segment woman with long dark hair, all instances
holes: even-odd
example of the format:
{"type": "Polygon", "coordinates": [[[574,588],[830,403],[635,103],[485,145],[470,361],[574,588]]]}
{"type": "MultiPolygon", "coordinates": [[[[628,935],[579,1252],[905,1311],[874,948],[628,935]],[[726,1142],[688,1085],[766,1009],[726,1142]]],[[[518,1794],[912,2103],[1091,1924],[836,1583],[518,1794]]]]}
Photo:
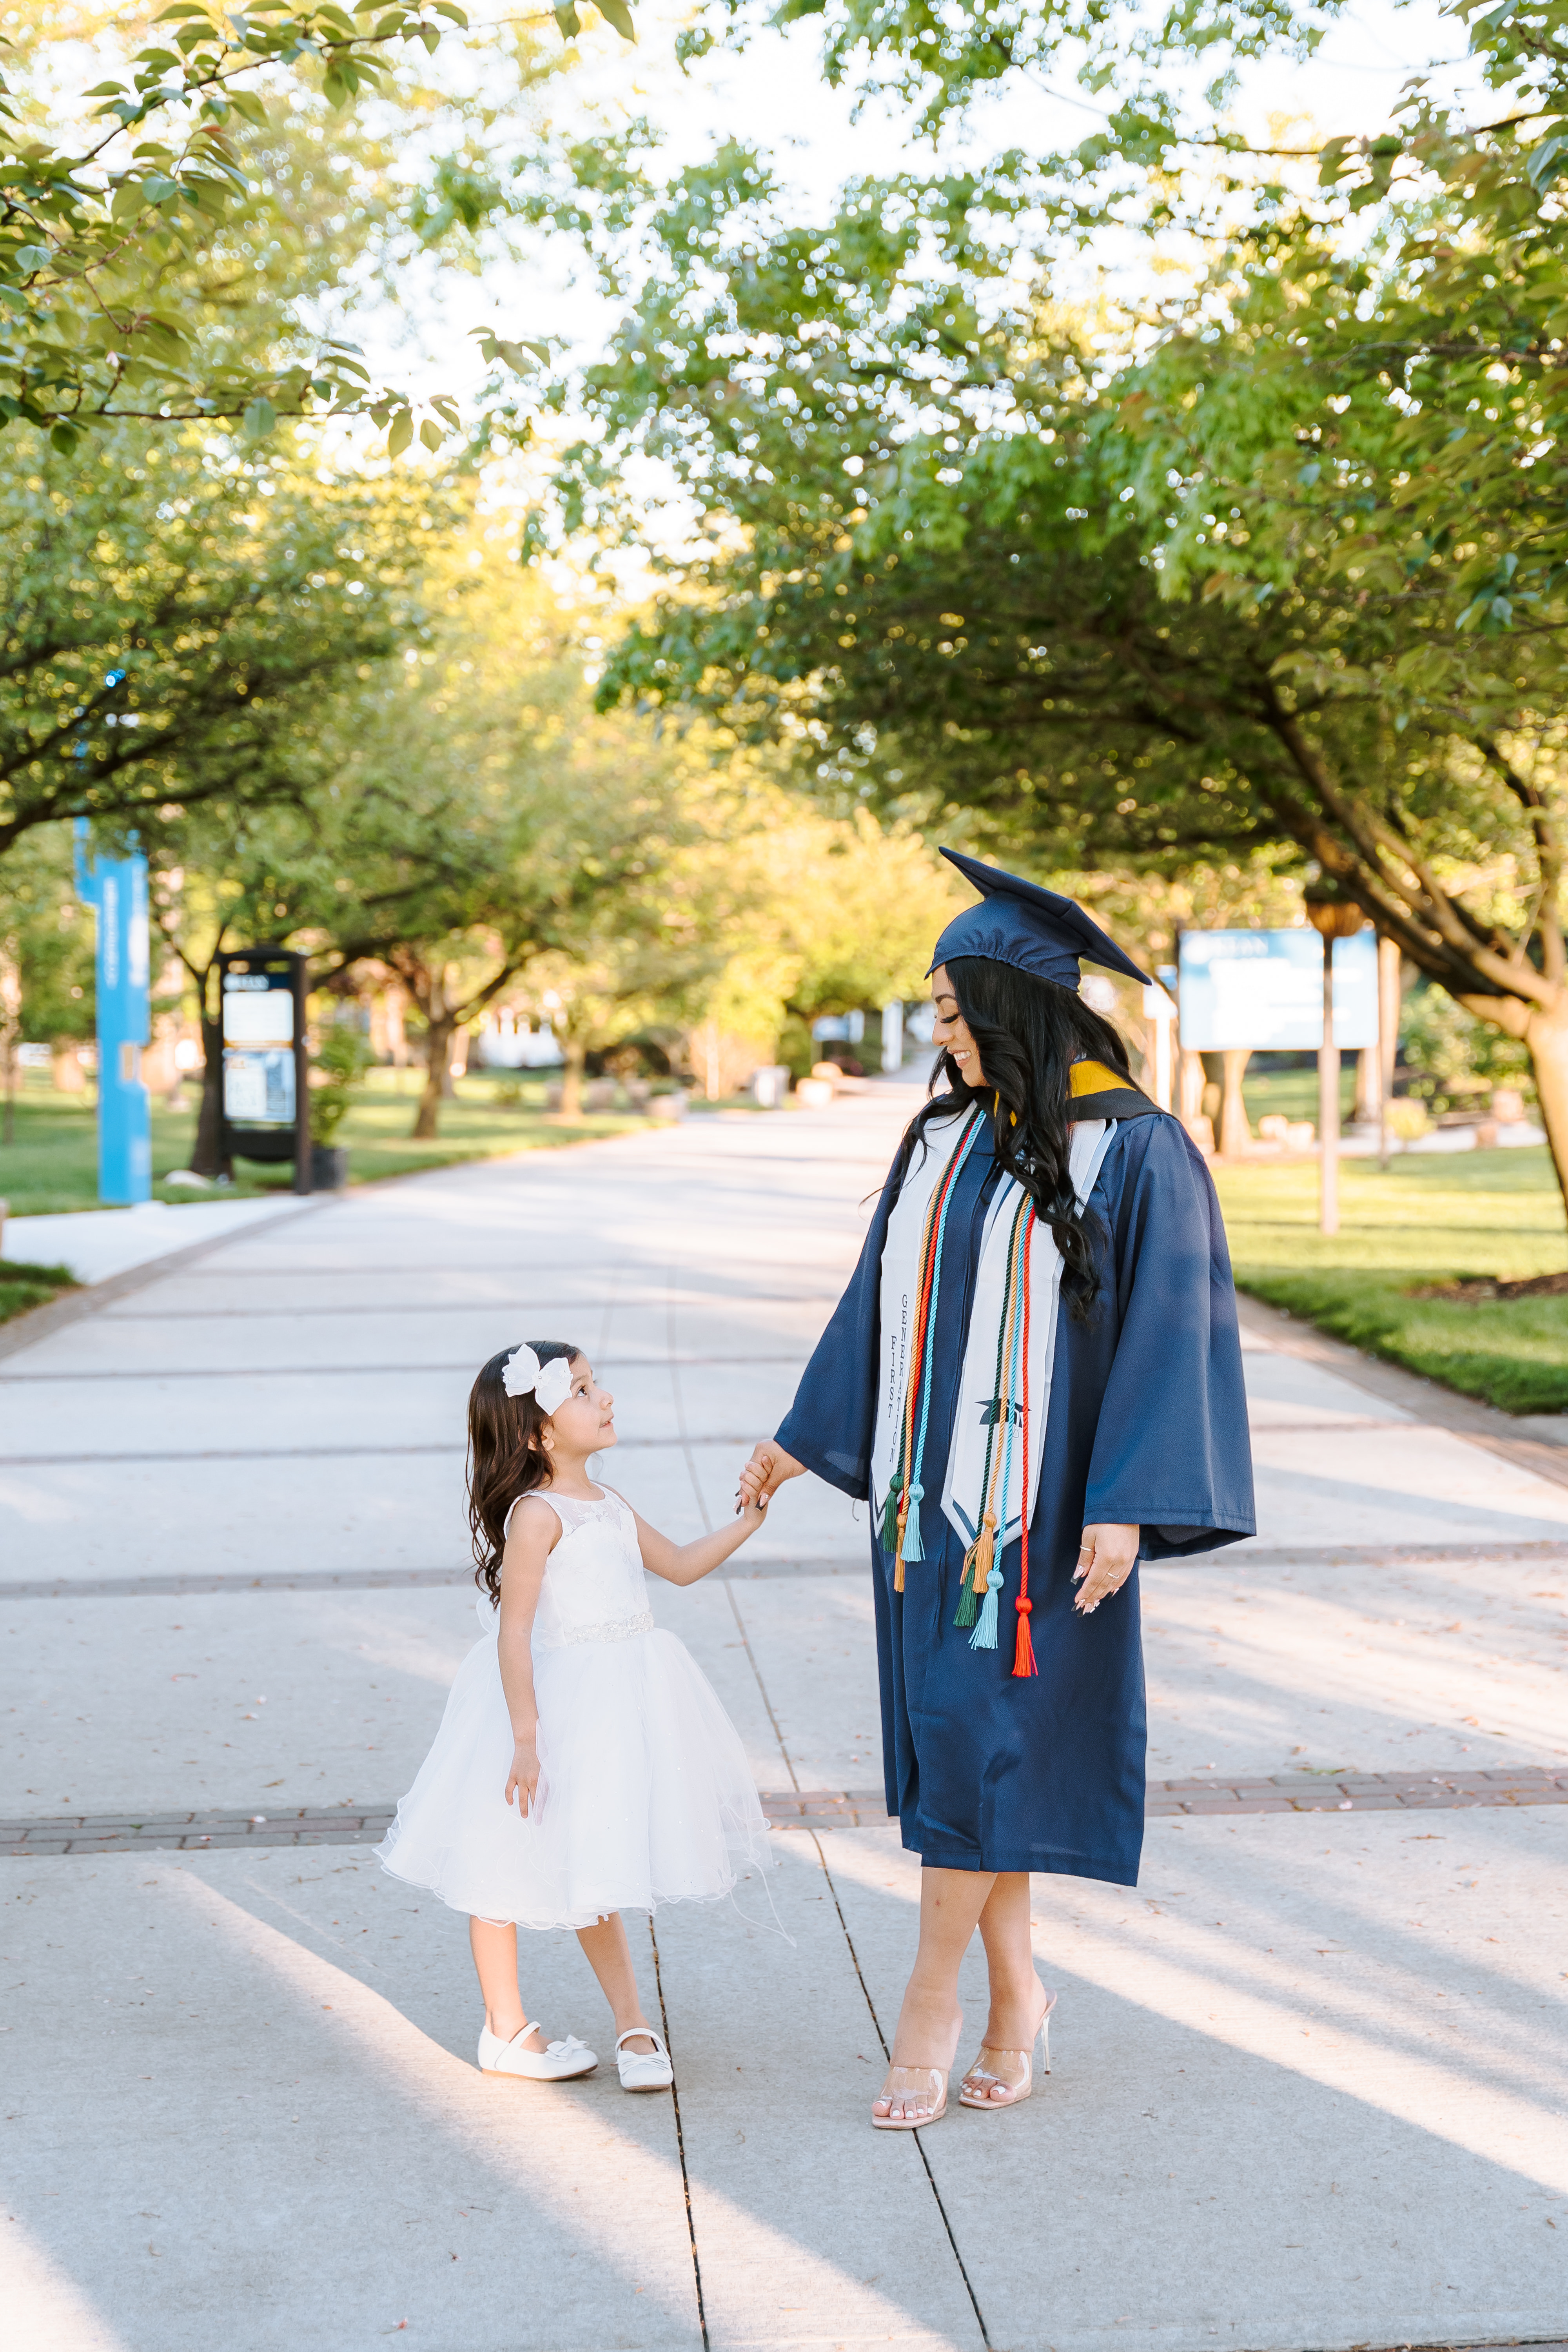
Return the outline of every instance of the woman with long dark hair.
{"type": "Polygon", "coordinates": [[[1037,1975],[1028,1923],[1031,1870],[1134,1885],[1142,1843],[1146,1736],[1136,1563],[1213,1549],[1254,1531],[1250,1455],[1234,1293],[1219,1210],[1205,1161],[1182,1128],[1135,1087],[1119,1035],[1079,995],[1079,957],[1144,977],[1072,900],[947,851],[984,897],[942,932],[931,971],[939,1058],[931,1096],[904,1135],[858,1267],[774,1438],[757,1446],[741,1485],[752,1502],[806,1468],[870,1505],[887,1803],[923,1864],[920,1945],[873,2125],[915,2128],[942,2115],[959,2037],[958,1966],[978,1926],[990,1970],[991,2013],[960,2099],[990,2113],[1030,2095],[1033,2052],[1056,2001],[1037,1975]]]}

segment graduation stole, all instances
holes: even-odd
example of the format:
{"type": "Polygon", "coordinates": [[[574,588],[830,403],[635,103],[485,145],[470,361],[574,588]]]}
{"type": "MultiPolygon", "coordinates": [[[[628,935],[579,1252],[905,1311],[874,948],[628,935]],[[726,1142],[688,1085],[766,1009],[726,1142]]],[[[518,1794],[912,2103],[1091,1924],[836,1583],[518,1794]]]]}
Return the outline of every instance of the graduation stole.
{"type": "MultiPolygon", "coordinates": [[[[974,1279],[956,1422],[947,1433],[942,1509],[966,1545],[956,1624],[972,1628],[971,1647],[995,1649],[1005,1544],[1022,1538],[1015,1675],[1036,1672],[1028,1624],[1027,1521],[1037,1494],[1050,1386],[1062,1261],[1053,1235],[1022,1186],[1009,1177],[1001,1183],[987,1213],[974,1279]]],[[[904,1590],[906,1568],[925,1556],[921,1524],[930,1425],[931,1345],[944,1272],[949,1211],[956,1181],[981,1132],[983,1114],[973,1108],[960,1119],[927,1129],[925,1160],[907,1172],[890,1216],[881,1261],[880,1369],[871,1486],[883,1548],[894,1556],[894,1590],[904,1590]]],[[[1076,1195],[1086,1202],[1115,1123],[1093,1118],[1073,1124],[1069,1164],[1076,1195]]]]}

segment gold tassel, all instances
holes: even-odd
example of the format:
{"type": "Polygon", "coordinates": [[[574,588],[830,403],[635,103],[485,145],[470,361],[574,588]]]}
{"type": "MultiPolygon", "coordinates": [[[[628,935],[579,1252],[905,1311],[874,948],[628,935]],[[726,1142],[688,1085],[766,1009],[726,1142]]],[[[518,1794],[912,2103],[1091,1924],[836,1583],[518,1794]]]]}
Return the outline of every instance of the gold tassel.
{"type": "Polygon", "coordinates": [[[965,1559],[964,1568],[976,1595],[983,1595],[987,1589],[991,1569],[994,1561],[995,1520],[994,1514],[987,1512],[984,1518],[981,1532],[965,1559]]]}

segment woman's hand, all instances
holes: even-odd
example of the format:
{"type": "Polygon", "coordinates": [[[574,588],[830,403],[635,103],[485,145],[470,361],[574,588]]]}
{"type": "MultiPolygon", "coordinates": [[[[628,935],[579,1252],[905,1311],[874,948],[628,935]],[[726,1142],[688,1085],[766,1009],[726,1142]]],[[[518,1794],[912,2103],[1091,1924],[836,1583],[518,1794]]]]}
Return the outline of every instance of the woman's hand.
{"type": "Polygon", "coordinates": [[[775,1441],[759,1441],[739,1478],[737,1500],[740,1509],[763,1506],[786,1479],[804,1475],[805,1465],[787,1454],[775,1441]]]}
{"type": "Polygon", "coordinates": [[[1097,1524],[1085,1527],[1073,1580],[1079,1585],[1074,1605],[1081,1614],[1092,1613],[1101,1601],[1116,1593],[1126,1581],[1136,1561],[1141,1532],[1139,1525],[1097,1524]]]}
{"type": "Polygon", "coordinates": [[[527,1738],[516,1737],[513,1759],[505,1791],[505,1800],[510,1808],[516,1791],[520,1814],[527,1815],[533,1808],[541,1778],[541,1766],[535,1736],[527,1738]]]}

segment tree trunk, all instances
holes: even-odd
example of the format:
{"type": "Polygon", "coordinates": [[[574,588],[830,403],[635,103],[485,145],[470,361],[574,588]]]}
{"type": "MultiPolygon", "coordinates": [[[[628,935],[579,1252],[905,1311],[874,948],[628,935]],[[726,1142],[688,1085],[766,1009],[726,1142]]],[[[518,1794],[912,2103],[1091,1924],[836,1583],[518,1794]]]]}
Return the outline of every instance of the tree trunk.
{"type": "Polygon", "coordinates": [[[585,1060],[585,1045],[581,1039],[569,1035],[563,1042],[564,1063],[562,1084],[561,1115],[564,1118],[576,1118],[582,1116],[582,1087],[585,1060]]]}
{"type": "Polygon", "coordinates": [[[204,1057],[201,1095],[195,1139],[191,1159],[193,1171],[213,1180],[232,1176],[232,1164],[225,1155],[223,1133],[223,1046],[221,1012],[216,1019],[209,1019],[205,1007],[205,984],[203,981],[200,1025],[204,1057]]]}
{"type": "MultiPolygon", "coordinates": [[[[1523,1040],[1529,1052],[1543,1127],[1564,1204],[1568,1209],[1568,996],[1565,992],[1551,1011],[1531,1007],[1523,1028],[1523,1040]]],[[[1468,1009],[1475,1010],[1479,1000],[1468,1000],[1468,1009]]]]}
{"type": "Polygon", "coordinates": [[[411,1134],[412,1139],[431,1140],[437,1139],[439,1108],[444,1093],[449,1093],[448,1069],[455,1017],[449,1012],[435,1010],[434,1004],[428,1012],[426,1038],[426,1077],[411,1134]]]}

